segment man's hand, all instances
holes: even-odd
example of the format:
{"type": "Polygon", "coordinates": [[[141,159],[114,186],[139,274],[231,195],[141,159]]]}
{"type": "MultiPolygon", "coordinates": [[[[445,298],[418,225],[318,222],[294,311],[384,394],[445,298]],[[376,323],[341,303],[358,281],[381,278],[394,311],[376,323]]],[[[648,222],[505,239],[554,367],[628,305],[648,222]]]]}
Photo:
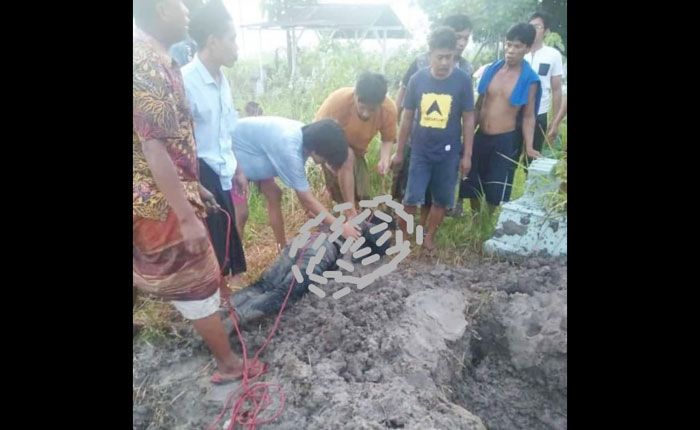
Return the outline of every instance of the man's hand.
{"type": "Polygon", "coordinates": [[[215,210],[221,210],[221,208],[216,201],[216,200],[212,193],[207,190],[206,188],[199,184],[199,191],[200,197],[204,203],[205,207],[209,213],[213,212],[215,210]]]}
{"type": "Polygon", "coordinates": [[[460,167],[461,179],[464,179],[469,173],[471,169],[471,157],[462,157],[460,164],[460,167]]]}
{"type": "Polygon", "coordinates": [[[247,198],[248,194],[248,181],[244,174],[236,174],[234,177],[234,184],[237,188],[238,194],[244,197],[245,198],[247,198]]]}
{"type": "Polygon", "coordinates": [[[379,163],[377,165],[377,170],[380,175],[384,176],[389,170],[391,163],[390,159],[388,158],[384,158],[386,159],[380,159],[379,163]]]}
{"type": "Polygon", "coordinates": [[[349,224],[349,222],[345,222],[342,227],[343,229],[342,236],[347,239],[347,238],[352,237],[356,239],[360,237],[361,234],[359,228],[356,226],[349,224]]]}
{"type": "Polygon", "coordinates": [[[553,124],[551,124],[547,132],[547,137],[549,141],[549,142],[553,142],[556,138],[558,134],[558,126],[553,126],[553,124]]]}
{"type": "Polygon", "coordinates": [[[352,207],[354,208],[347,209],[344,213],[345,216],[347,220],[351,220],[352,218],[356,217],[358,213],[357,212],[356,208],[352,207]]]}
{"type": "Polygon", "coordinates": [[[399,170],[401,167],[403,163],[403,154],[399,154],[399,151],[392,156],[391,163],[391,168],[394,170],[399,170]]]}
{"type": "Polygon", "coordinates": [[[526,152],[528,157],[535,159],[540,158],[541,156],[540,152],[539,152],[533,148],[531,149],[527,149],[526,152]]]}

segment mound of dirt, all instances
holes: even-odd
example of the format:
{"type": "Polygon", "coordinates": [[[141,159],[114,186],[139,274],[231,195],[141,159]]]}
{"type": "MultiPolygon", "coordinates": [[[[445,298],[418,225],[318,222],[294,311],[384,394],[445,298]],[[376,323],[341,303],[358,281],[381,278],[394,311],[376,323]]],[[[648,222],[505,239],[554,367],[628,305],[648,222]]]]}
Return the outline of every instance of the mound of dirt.
{"type": "MultiPolygon", "coordinates": [[[[306,295],[285,311],[280,328],[262,359],[271,365],[263,380],[282,385],[286,399],[283,415],[264,429],[376,429],[395,428],[418,429],[535,429],[566,429],[566,344],[566,261],[530,260],[523,265],[484,262],[470,267],[455,268],[410,262],[370,286],[337,300],[306,295]]],[[[227,394],[238,385],[212,386],[208,379],[213,370],[212,358],[203,343],[187,326],[180,336],[155,347],[142,340],[135,340],[133,360],[134,411],[133,427],[140,430],[205,428],[217,415],[227,394]]],[[[242,330],[252,351],[262,343],[275,317],[267,317],[242,330]]],[[[332,292],[333,282],[325,286],[332,292]]]]}

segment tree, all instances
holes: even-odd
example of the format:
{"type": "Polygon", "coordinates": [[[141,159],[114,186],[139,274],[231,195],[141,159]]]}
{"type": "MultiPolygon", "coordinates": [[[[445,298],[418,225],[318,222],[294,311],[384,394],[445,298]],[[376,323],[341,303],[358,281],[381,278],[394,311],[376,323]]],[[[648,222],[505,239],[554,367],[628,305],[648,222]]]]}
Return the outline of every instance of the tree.
{"type": "Polygon", "coordinates": [[[567,0],[542,0],[541,4],[541,8],[551,14],[553,19],[551,26],[551,31],[560,34],[564,47],[564,54],[566,54],[567,46],[567,0]]]}
{"type": "Polygon", "coordinates": [[[436,23],[450,15],[460,13],[465,14],[470,17],[474,26],[473,35],[475,41],[485,43],[494,43],[503,40],[509,28],[516,23],[526,21],[531,13],[537,9],[539,0],[418,0],[418,4],[426,13],[432,22],[436,23]]]}

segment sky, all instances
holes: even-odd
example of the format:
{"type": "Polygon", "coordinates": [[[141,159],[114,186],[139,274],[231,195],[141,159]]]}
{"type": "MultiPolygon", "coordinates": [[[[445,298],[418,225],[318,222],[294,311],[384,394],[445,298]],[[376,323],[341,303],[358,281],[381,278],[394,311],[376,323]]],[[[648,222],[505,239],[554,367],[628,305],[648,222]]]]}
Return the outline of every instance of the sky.
{"type": "MultiPolygon", "coordinates": [[[[263,52],[274,52],[276,48],[286,49],[285,31],[280,30],[263,30],[260,38],[257,30],[245,29],[240,26],[247,24],[260,23],[265,21],[261,11],[261,0],[224,0],[225,5],[233,17],[237,27],[239,54],[240,58],[257,58],[261,45],[263,52]]],[[[396,14],[412,35],[411,45],[417,47],[425,44],[429,28],[429,22],[427,17],[418,6],[414,5],[415,0],[339,0],[325,1],[322,0],[318,3],[379,4],[390,4],[396,14]]],[[[306,30],[298,42],[301,47],[313,46],[317,43],[317,39],[313,31],[306,30]]],[[[408,41],[402,40],[387,40],[387,55],[400,46],[408,41]]],[[[380,51],[380,44],[375,40],[369,40],[363,43],[363,49],[380,51]]]]}

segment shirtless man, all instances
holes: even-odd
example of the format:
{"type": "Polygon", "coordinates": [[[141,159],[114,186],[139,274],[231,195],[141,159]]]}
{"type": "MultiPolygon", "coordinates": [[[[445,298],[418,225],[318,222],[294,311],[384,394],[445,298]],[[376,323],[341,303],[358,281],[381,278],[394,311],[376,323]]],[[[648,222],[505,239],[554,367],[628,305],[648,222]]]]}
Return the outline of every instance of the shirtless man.
{"type": "Polygon", "coordinates": [[[509,201],[515,171],[520,151],[518,134],[521,129],[526,154],[534,159],[541,155],[533,147],[535,118],[541,95],[541,85],[538,76],[523,58],[530,48],[534,40],[536,31],[531,24],[521,23],[513,26],[507,33],[505,48],[505,60],[500,60],[492,64],[485,70],[478,87],[478,96],[475,108],[478,128],[474,138],[471,166],[471,170],[460,191],[460,198],[470,198],[472,210],[477,213],[480,209],[480,197],[484,195],[491,214],[501,203],[509,201]]]}

